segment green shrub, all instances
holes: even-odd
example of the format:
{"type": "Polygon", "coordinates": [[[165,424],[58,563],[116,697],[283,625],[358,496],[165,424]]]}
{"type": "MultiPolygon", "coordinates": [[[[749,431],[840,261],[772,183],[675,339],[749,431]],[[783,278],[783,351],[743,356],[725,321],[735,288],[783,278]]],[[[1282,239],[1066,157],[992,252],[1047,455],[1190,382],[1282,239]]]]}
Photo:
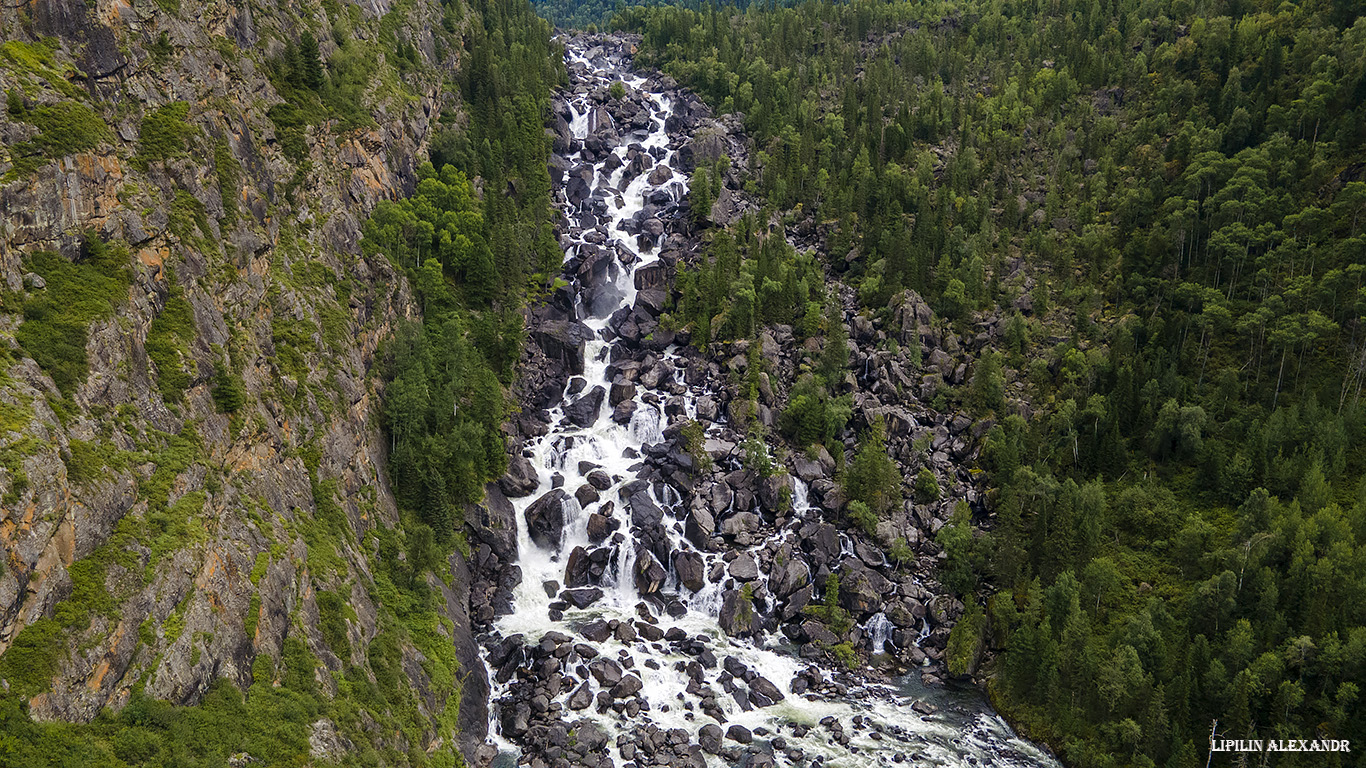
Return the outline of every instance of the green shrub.
{"type": "Polygon", "coordinates": [[[163,624],[163,632],[165,643],[168,647],[175,643],[183,633],[185,624],[185,619],[182,604],[169,616],[163,624]]]}
{"type": "Polygon", "coordinates": [[[0,678],[8,681],[11,693],[26,698],[48,688],[52,677],[57,671],[64,634],[59,624],[53,619],[43,618],[23,628],[0,659],[0,678]]]}
{"type": "Polygon", "coordinates": [[[145,347],[148,355],[156,367],[158,388],[166,402],[180,402],[192,382],[191,373],[195,364],[189,353],[189,344],[194,338],[195,328],[193,310],[179,288],[174,288],[162,311],[151,323],[145,347]]]}
{"type": "Polygon", "coordinates": [[[272,338],[275,349],[275,359],[280,372],[301,383],[308,378],[308,369],[304,354],[317,352],[317,347],[313,340],[314,327],[303,321],[276,314],[271,320],[272,338]]]}
{"type": "Polygon", "coordinates": [[[940,497],[940,489],[937,478],[929,468],[923,466],[915,478],[914,487],[916,497],[923,503],[935,501],[940,497]]]}
{"type": "Polygon", "coordinates": [[[205,207],[202,202],[184,190],[177,190],[169,211],[168,229],[178,237],[205,252],[217,250],[214,232],[210,225],[205,207]]]}
{"type": "Polygon", "coordinates": [[[308,151],[305,136],[307,126],[316,122],[316,118],[291,103],[286,102],[272,106],[267,113],[275,127],[281,150],[285,157],[299,163],[306,159],[308,151]]]}
{"type": "Polygon", "coordinates": [[[228,370],[226,366],[220,365],[215,377],[212,397],[219,412],[230,414],[239,410],[245,402],[246,396],[245,388],[242,378],[228,370]]]}
{"type": "Polygon", "coordinates": [[[205,491],[195,491],[182,496],[164,510],[149,509],[146,515],[147,527],[143,537],[150,540],[151,553],[148,564],[149,568],[166,556],[185,546],[189,542],[204,538],[206,534],[204,525],[195,519],[202,513],[207,497],[205,491]]]}
{"type": "Polygon", "coordinates": [[[797,382],[790,395],[788,404],[781,415],[779,425],[783,434],[799,446],[804,447],[814,443],[830,441],[843,429],[852,412],[852,402],[850,396],[835,398],[810,374],[804,374],[797,382]]]}
{"type": "Polygon", "coordinates": [[[150,162],[163,162],[171,158],[183,155],[186,150],[186,141],[195,132],[195,128],[186,122],[190,105],[185,102],[174,102],[157,108],[145,114],[142,119],[139,137],[139,150],[134,160],[145,169],[150,162]]]}
{"type": "Polygon", "coordinates": [[[609,95],[615,100],[620,100],[625,98],[626,93],[624,84],[620,81],[615,81],[609,88],[609,95]]]}
{"type": "Polygon", "coordinates": [[[803,611],[824,623],[836,635],[842,637],[850,631],[854,625],[853,617],[843,608],[839,604],[839,591],[840,585],[839,576],[833,572],[827,576],[821,603],[808,605],[803,611]]]}
{"type": "Polygon", "coordinates": [[[342,597],[336,592],[325,590],[318,590],[315,595],[319,616],[318,628],[327,646],[339,658],[348,663],[351,656],[346,620],[347,607],[342,597]]]}
{"type": "Polygon", "coordinates": [[[829,646],[828,650],[832,655],[838,661],[848,669],[855,669],[858,665],[858,659],[857,654],[851,643],[847,641],[829,646]]]}
{"type": "Polygon", "coordinates": [[[878,519],[877,515],[871,511],[865,503],[856,500],[850,502],[847,506],[846,511],[850,521],[867,534],[871,536],[875,532],[878,519]]]}
{"type": "Polygon", "coordinates": [[[884,427],[880,419],[875,419],[868,432],[864,434],[858,451],[846,472],[845,489],[848,500],[864,502],[874,515],[882,515],[901,505],[901,477],[898,469],[887,453],[884,427]]]}
{"type": "Polygon", "coordinates": [[[170,492],[174,480],[178,475],[203,458],[203,448],[193,427],[188,424],[178,435],[164,435],[167,439],[167,445],[161,450],[149,455],[148,459],[156,468],[151,476],[139,483],[139,494],[147,499],[147,510],[152,511],[162,510],[168,503],[170,492]]]}
{"type": "Polygon", "coordinates": [[[270,554],[267,552],[259,552],[255,560],[250,575],[250,579],[253,586],[259,585],[269,566],[270,560],[270,554]]]}
{"type": "Polygon", "coordinates": [[[73,438],[68,441],[67,453],[63,457],[66,466],[69,481],[78,484],[97,478],[100,469],[106,466],[106,460],[98,444],[73,438]]]}
{"type": "Polygon", "coordinates": [[[248,638],[254,638],[259,621],[261,608],[260,594],[252,594],[249,604],[249,608],[244,620],[244,630],[248,638]]]}
{"type": "Polygon", "coordinates": [[[966,611],[957,624],[952,628],[946,649],[947,660],[950,673],[956,676],[968,675],[973,671],[977,658],[980,653],[986,626],[986,616],[973,598],[969,597],[966,601],[966,611]]]}
{"type": "Polygon", "coordinates": [[[93,237],[87,237],[84,258],[73,263],[54,253],[46,252],[35,253],[26,260],[26,268],[40,275],[46,282],[45,288],[35,292],[24,304],[24,320],[15,337],[25,350],[51,377],[60,391],[67,396],[85,379],[88,364],[86,353],[87,331],[91,322],[111,317],[117,304],[127,298],[129,283],[126,250],[109,246],[93,237]]]}

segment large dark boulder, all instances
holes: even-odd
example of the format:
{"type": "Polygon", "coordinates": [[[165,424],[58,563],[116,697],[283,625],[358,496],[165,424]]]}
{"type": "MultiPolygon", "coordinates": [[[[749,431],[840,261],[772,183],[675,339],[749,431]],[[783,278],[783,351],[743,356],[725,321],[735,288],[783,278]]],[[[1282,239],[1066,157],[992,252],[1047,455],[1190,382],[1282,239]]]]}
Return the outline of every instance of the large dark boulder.
{"type": "Polygon", "coordinates": [[[846,610],[859,617],[868,615],[882,610],[886,596],[890,593],[890,586],[884,577],[856,562],[848,562],[842,569],[839,594],[840,602],[846,610]]]}
{"type": "Polygon", "coordinates": [[[776,570],[770,583],[774,594],[781,598],[786,598],[811,581],[811,571],[805,561],[795,557],[776,570]]]}
{"type": "Polygon", "coordinates": [[[704,578],[704,562],[700,554],[689,551],[679,551],[674,554],[673,563],[680,583],[693,592],[701,590],[705,583],[704,578]]]}
{"type": "Polygon", "coordinates": [[[564,412],[567,419],[576,426],[586,428],[591,426],[597,419],[601,405],[606,394],[604,386],[599,385],[594,387],[587,393],[565,407],[564,412]]]}
{"type": "Polygon", "coordinates": [[[731,590],[725,593],[719,617],[719,625],[729,635],[735,637],[751,636],[759,633],[762,629],[759,616],[752,599],[741,590],[731,590]]]}
{"type": "Polygon", "coordinates": [[[540,323],[531,334],[531,339],[545,354],[547,358],[562,365],[570,375],[581,375],[584,371],[584,344],[592,335],[592,330],[577,322],[552,320],[540,323]]]}
{"type": "Polygon", "coordinates": [[[536,471],[531,461],[519,453],[515,453],[509,460],[508,471],[498,482],[499,487],[507,497],[512,498],[524,497],[535,491],[539,481],[536,471]]]}
{"type": "Polygon", "coordinates": [[[558,488],[546,493],[530,505],[524,513],[531,539],[539,546],[551,549],[558,549],[565,521],[563,504],[569,495],[562,489],[558,488]]]}

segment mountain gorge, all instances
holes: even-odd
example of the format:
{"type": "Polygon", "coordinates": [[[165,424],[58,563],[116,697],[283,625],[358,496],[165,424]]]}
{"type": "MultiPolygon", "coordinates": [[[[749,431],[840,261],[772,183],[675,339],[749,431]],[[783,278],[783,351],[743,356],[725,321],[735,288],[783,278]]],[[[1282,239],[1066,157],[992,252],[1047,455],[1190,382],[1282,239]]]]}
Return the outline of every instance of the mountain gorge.
{"type": "MultiPolygon", "coordinates": [[[[953,1],[621,6],[609,22],[602,3],[541,4],[547,19],[601,24],[612,32],[559,33],[518,0],[325,1],[293,7],[229,0],[192,8],[175,0],[38,0],[0,10],[0,548],[0,765],[886,765],[891,763],[1196,767],[1213,720],[1228,738],[1363,738],[1359,683],[1366,675],[1366,505],[1362,455],[1366,236],[1366,21],[1351,3],[953,1]]],[[[1279,756],[1275,765],[1356,765],[1340,754],[1279,756]]]]}

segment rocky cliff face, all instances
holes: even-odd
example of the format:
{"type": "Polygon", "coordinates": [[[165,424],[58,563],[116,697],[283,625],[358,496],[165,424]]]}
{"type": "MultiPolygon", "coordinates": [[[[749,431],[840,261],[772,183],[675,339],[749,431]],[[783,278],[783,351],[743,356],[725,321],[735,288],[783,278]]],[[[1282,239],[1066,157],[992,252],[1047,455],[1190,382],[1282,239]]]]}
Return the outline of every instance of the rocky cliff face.
{"type": "MultiPolygon", "coordinates": [[[[0,8],[0,87],[10,96],[0,122],[0,477],[0,687],[26,698],[32,718],[88,721],[106,707],[121,707],[135,690],[179,704],[195,704],[219,677],[245,690],[262,674],[276,675],[281,657],[296,641],[318,664],[312,675],[325,696],[336,696],[343,669],[374,680],[376,637],[396,632],[392,654],[417,696],[423,729],[368,734],[394,750],[431,749],[450,739],[462,673],[433,654],[437,644],[470,653],[463,558],[440,567],[429,637],[395,629],[393,610],[376,597],[382,547],[403,533],[386,479],[376,380],[377,351],[396,323],[417,313],[406,282],[384,258],[361,255],[358,230],[373,205],[410,187],[438,112],[458,113],[444,86],[459,66],[450,35],[467,21],[430,0],[310,6],[110,0],[38,0],[0,8]],[[96,300],[85,332],[57,324],[79,299],[42,251],[77,269],[127,265],[114,294],[96,300]],[[288,85],[288,66],[304,29],[312,30],[329,71],[321,87],[288,85]],[[53,358],[84,363],[73,377],[54,376],[53,358]],[[51,330],[66,346],[56,352],[28,325],[51,330]]],[[[348,736],[320,721],[314,754],[340,748],[348,736]]],[[[472,705],[469,725],[480,732],[483,718],[472,705]]],[[[476,680],[464,689],[476,701],[483,695],[476,680]]]]}

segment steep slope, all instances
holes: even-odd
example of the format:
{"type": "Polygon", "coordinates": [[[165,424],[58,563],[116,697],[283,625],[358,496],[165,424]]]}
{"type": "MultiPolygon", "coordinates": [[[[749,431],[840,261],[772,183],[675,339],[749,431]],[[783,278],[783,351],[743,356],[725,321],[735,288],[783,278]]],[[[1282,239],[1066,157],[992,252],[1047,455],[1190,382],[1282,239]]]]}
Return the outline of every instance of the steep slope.
{"type": "Polygon", "coordinates": [[[462,557],[408,531],[387,480],[376,364],[397,324],[422,315],[404,278],[383,254],[361,253],[361,224],[376,205],[411,191],[438,117],[455,125],[465,118],[455,83],[478,10],[423,0],[306,6],[41,0],[1,10],[0,85],[7,93],[0,159],[0,546],[0,669],[7,754],[54,760],[66,749],[118,760],[209,759],[243,751],[262,757],[346,755],[369,762],[450,764],[458,725],[477,741],[482,735],[484,686],[467,627],[468,577],[462,557]],[[31,720],[89,722],[106,709],[123,720],[97,720],[89,744],[70,729],[32,725],[31,720]],[[216,722],[222,730],[187,741],[173,735],[193,717],[216,722]],[[194,712],[166,709],[160,702],[199,706],[194,712]]]}

